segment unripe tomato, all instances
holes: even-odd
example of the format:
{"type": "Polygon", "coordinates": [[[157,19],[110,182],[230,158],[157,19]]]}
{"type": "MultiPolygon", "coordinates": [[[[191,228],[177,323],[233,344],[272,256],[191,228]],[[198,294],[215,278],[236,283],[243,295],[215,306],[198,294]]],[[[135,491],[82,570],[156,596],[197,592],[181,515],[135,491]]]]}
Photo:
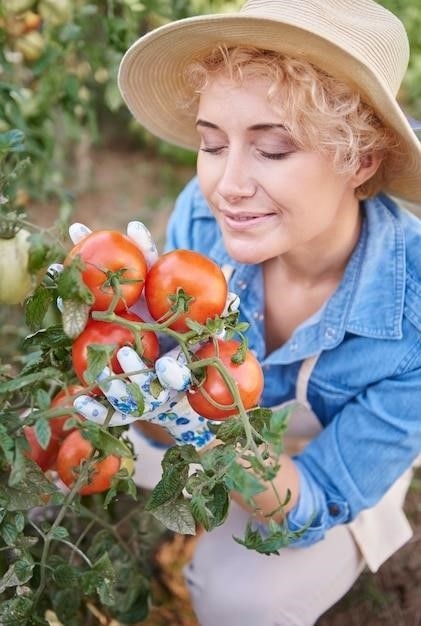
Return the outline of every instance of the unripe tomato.
{"type": "Polygon", "coordinates": [[[3,8],[6,13],[12,13],[17,14],[29,9],[30,9],[35,2],[35,0],[2,0],[3,8]]]}
{"type": "Polygon", "coordinates": [[[160,320],[167,316],[172,304],[171,296],[175,296],[178,289],[182,289],[187,295],[192,297],[187,313],[181,315],[170,327],[180,332],[184,332],[188,330],[185,320],[189,318],[202,324],[206,323],[207,319],[220,315],[224,311],[228,290],[227,284],[221,268],[209,258],[195,251],[180,249],[163,254],[152,266],[147,274],[145,288],[145,297],[150,313],[155,320],[160,320]]]}
{"type": "MultiPolygon", "coordinates": [[[[251,351],[247,349],[244,361],[238,365],[231,360],[241,345],[237,340],[217,340],[215,345],[213,341],[209,341],[196,352],[197,359],[207,359],[217,356],[230,374],[234,379],[243,404],[246,410],[253,408],[258,404],[264,385],[264,381],[262,369],[257,359],[251,351]]],[[[222,376],[213,365],[205,366],[204,379],[201,384],[187,391],[187,398],[190,405],[199,415],[212,420],[225,420],[238,413],[238,408],[230,406],[234,401],[232,394],[222,376]],[[202,389],[217,403],[229,407],[225,409],[214,405],[203,394],[202,389]]]]}
{"type": "MultiPolygon", "coordinates": [[[[78,476],[78,472],[82,463],[88,459],[93,451],[93,447],[90,441],[84,438],[78,429],[67,436],[61,445],[56,460],[57,473],[64,484],[71,488],[78,476]]],[[[103,492],[110,488],[112,479],[119,470],[121,458],[110,454],[109,456],[104,459],[93,463],[87,484],[80,488],[79,493],[82,495],[89,495],[103,492]]]]}
{"type": "Polygon", "coordinates": [[[0,303],[12,305],[17,304],[23,301],[25,297],[29,295],[32,290],[32,277],[28,270],[28,261],[30,244],[29,239],[30,233],[24,229],[20,229],[15,236],[9,239],[0,239],[0,303]]]}
{"type": "Polygon", "coordinates": [[[16,50],[21,53],[26,61],[32,62],[38,60],[45,50],[46,43],[42,34],[36,30],[32,30],[17,38],[14,45],[16,50]]]}
{"type": "Polygon", "coordinates": [[[129,237],[117,231],[105,230],[95,231],[88,235],[72,248],[64,262],[65,265],[79,255],[84,263],[84,268],[82,272],[82,279],[94,296],[93,310],[107,310],[113,300],[114,292],[109,279],[112,274],[118,273],[121,280],[120,284],[121,296],[114,310],[118,313],[126,310],[137,301],[143,289],[147,270],[146,262],[142,252],[129,237]]]}
{"type": "Polygon", "coordinates": [[[42,19],[40,15],[33,11],[26,11],[23,15],[24,22],[25,28],[25,32],[29,32],[33,30],[36,30],[40,28],[42,23],[42,19]]]}
{"type": "MultiPolygon", "coordinates": [[[[30,447],[27,453],[27,457],[33,460],[44,472],[53,468],[55,463],[59,447],[62,440],[75,429],[65,429],[66,422],[75,414],[69,414],[49,419],[51,435],[48,445],[45,449],[41,447],[36,436],[34,426],[28,426],[24,427],[23,431],[30,447]]],[[[72,385],[57,393],[51,401],[51,408],[68,407],[72,407],[75,396],[84,390],[83,386],[72,385]]],[[[79,419],[85,419],[79,415],[79,419]]]]}
{"type": "Polygon", "coordinates": [[[47,23],[54,26],[58,26],[70,21],[73,15],[73,5],[71,0],[40,0],[38,7],[38,9],[43,19],[45,19],[47,23]]]}
{"type": "MultiPolygon", "coordinates": [[[[116,346],[111,361],[112,370],[116,373],[121,373],[121,368],[115,355],[118,349],[125,345],[134,346],[136,341],[135,336],[131,330],[123,326],[117,322],[106,322],[90,319],[85,328],[72,344],[72,361],[74,370],[82,384],[88,384],[84,376],[86,370],[88,365],[88,347],[93,344],[100,344],[105,345],[110,344],[116,346]]],[[[159,357],[159,344],[158,339],[155,333],[151,331],[142,331],[140,335],[141,344],[143,347],[143,352],[141,356],[146,362],[151,364],[159,357]]],[[[124,313],[119,316],[132,322],[143,322],[141,318],[133,313],[124,313]]],[[[91,393],[99,393],[100,389],[94,389],[91,393]]]]}

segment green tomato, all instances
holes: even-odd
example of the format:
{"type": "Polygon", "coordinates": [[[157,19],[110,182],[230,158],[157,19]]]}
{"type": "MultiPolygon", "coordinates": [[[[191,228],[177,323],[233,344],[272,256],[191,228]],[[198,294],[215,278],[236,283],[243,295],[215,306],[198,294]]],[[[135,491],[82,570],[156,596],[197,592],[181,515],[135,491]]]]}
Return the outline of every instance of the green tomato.
{"type": "Polygon", "coordinates": [[[28,231],[21,228],[13,238],[7,239],[0,239],[0,303],[14,305],[23,301],[25,297],[31,293],[33,285],[32,277],[28,270],[28,261],[30,244],[28,231]]]}
{"type": "Polygon", "coordinates": [[[73,16],[73,6],[71,0],[40,0],[38,7],[38,11],[42,18],[49,24],[53,26],[58,26],[70,22],[73,16]]]}
{"type": "Polygon", "coordinates": [[[31,8],[36,0],[3,0],[3,8],[6,13],[11,13],[16,14],[21,13],[31,8]]]}

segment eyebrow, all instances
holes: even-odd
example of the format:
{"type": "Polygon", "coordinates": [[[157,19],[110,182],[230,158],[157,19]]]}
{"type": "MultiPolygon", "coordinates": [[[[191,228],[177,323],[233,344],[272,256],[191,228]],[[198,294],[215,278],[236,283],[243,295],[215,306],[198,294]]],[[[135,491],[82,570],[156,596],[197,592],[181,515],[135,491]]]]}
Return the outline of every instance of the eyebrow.
{"type": "MultiPolygon", "coordinates": [[[[279,129],[287,131],[287,127],[283,124],[267,123],[260,123],[251,126],[246,130],[255,131],[266,130],[279,129]]],[[[199,118],[196,122],[196,127],[199,126],[219,130],[219,127],[213,123],[199,118]]]]}

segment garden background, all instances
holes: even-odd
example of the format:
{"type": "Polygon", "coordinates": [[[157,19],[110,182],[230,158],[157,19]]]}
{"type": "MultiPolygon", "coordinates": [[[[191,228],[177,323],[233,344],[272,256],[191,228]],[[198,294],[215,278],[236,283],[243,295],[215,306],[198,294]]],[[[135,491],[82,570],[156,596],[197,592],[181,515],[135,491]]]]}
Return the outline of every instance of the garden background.
{"type": "MultiPolygon", "coordinates": [[[[121,101],[116,85],[116,73],[122,54],[139,35],[167,21],[206,12],[228,10],[240,3],[205,0],[152,0],[3,0],[0,6],[0,204],[0,228],[13,217],[37,235],[38,264],[41,268],[53,253],[50,245],[53,231],[63,234],[68,223],[81,220],[93,229],[113,228],[124,232],[129,219],[140,219],[148,226],[159,245],[163,245],[166,222],[176,196],[194,172],[194,155],[156,140],[133,122],[121,101]]],[[[109,610],[105,593],[95,583],[89,601],[71,586],[74,574],[67,573],[52,595],[44,594],[45,607],[56,611],[44,614],[45,622],[18,617],[28,588],[35,583],[27,571],[14,570],[10,584],[4,582],[11,570],[4,555],[22,539],[32,505],[22,506],[17,513],[2,513],[0,496],[0,613],[0,624],[59,624],[58,618],[66,626],[128,623],[196,626],[179,570],[187,558],[196,540],[169,533],[141,512],[137,530],[145,544],[138,563],[144,566],[145,579],[136,586],[137,602],[128,599],[120,589],[119,602],[133,608],[122,615],[109,610]],[[78,607],[74,613],[63,609],[74,601],[78,607]],[[16,608],[14,619],[10,610],[12,599],[16,608]]],[[[421,475],[415,476],[406,507],[414,529],[414,538],[375,575],[365,574],[343,601],[318,622],[318,626],[420,626],[421,620],[421,475]]],[[[417,0],[384,0],[380,2],[400,16],[408,29],[413,57],[399,98],[407,113],[421,120],[421,6],[417,0]]],[[[0,306],[0,381],[18,378],[29,356],[22,342],[30,331],[22,306],[0,306]]],[[[133,505],[128,497],[109,512],[95,501],[90,509],[114,527],[133,505]]],[[[0,427],[0,448],[7,449],[6,435],[0,427]]],[[[118,573],[121,577],[134,575],[121,568],[118,573]]],[[[77,514],[71,523],[78,524],[77,514]]]]}

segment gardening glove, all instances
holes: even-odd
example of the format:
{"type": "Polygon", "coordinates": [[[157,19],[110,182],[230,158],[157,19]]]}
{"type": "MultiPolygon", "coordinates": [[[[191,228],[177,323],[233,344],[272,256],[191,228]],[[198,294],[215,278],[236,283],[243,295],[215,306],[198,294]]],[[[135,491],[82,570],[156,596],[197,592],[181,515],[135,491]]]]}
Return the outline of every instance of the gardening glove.
{"type": "MultiPolygon", "coordinates": [[[[113,378],[109,369],[105,368],[98,377],[98,383],[106,398],[115,411],[107,425],[114,426],[127,424],[141,419],[165,428],[178,444],[191,444],[199,450],[215,438],[208,426],[208,420],[197,414],[190,406],[184,393],[191,383],[191,372],[185,364],[185,360],[180,348],[174,348],[156,361],[154,370],[149,370],[134,349],[126,346],[119,349],[117,357],[121,367],[131,384],[136,384],[142,394],[144,403],[144,413],[140,411],[137,399],[132,392],[133,387],[120,378],[113,378]],[[158,393],[153,390],[157,388],[161,389],[158,393]]],[[[90,396],[82,396],[75,399],[74,406],[86,419],[103,424],[108,414],[108,408],[90,396]]]]}

